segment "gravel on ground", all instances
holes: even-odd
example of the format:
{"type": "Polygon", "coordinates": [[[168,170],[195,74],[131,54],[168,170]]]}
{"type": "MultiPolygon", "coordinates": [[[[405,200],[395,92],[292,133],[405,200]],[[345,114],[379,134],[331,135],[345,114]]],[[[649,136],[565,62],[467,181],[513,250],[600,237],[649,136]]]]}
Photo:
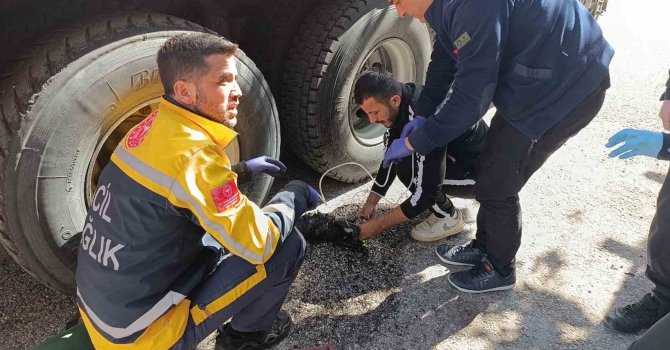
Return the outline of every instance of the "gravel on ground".
{"type": "MultiPolygon", "coordinates": [[[[655,200],[668,167],[665,162],[640,158],[623,161],[608,159],[604,145],[609,136],[624,127],[660,130],[658,99],[670,67],[670,41],[667,35],[667,17],[670,12],[670,3],[660,0],[610,0],[608,12],[599,20],[606,36],[617,52],[611,68],[612,87],[600,115],[585,129],[562,148],[535,174],[521,194],[524,219],[524,234],[517,260],[517,284],[512,291],[475,295],[460,293],[448,285],[447,275],[457,269],[438,262],[433,250],[436,244],[414,242],[409,235],[412,226],[425,217],[387,231],[380,239],[367,243],[367,253],[350,250],[328,243],[311,243],[304,265],[288,297],[285,307],[293,316],[296,328],[278,349],[297,349],[329,343],[338,349],[624,349],[640,335],[620,335],[605,327],[601,321],[612,308],[639,300],[652,286],[645,277],[647,232],[655,210],[655,200]]],[[[25,349],[58,333],[77,312],[72,298],[50,291],[20,269],[4,252],[0,252],[0,349],[25,349]]],[[[326,179],[324,191],[330,200],[318,210],[343,217],[354,218],[370,184],[348,185],[326,179]]],[[[477,202],[470,200],[455,200],[455,204],[464,211],[467,224],[464,232],[441,243],[460,244],[474,237],[477,202]]],[[[282,152],[291,172],[275,183],[275,190],[292,178],[299,178],[317,186],[319,176],[300,163],[287,152],[282,152]]],[[[404,194],[397,182],[381,209],[389,210],[404,194]]],[[[211,337],[199,345],[199,350],[214,349],[211,337]]]]}

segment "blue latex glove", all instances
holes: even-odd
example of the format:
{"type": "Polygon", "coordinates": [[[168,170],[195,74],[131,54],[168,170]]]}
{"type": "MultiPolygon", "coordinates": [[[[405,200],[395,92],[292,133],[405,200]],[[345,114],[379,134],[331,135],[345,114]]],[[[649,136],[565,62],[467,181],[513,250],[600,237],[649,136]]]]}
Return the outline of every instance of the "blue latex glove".
{"type": "Polygon", "coordinates": [[[395,160],[399,160],[412,154],[414,152],[407,148],[405,144],[406,138],[399,138],[393,142],[386,152],[383,162],[383,168],[385,169],[389,167],[391,163],[395,161],[395,160]]]}
{"type": "Polygon", "coordinates": [[[656,159],[663,145],[663,133],[644,130],[628,129],[624,129],[611,136],[606,146],[606,147],[610,148],[622,143],[624,143],[621,146],[613,150],[608,156],[612,158],[617,156],[621,159],[627,159],[635,156],[642,155],[654,158],[656,159]]]}
{"type": "Polygon", "coordinates": [[[404,126],[400,136],[401,139],[404,138],[408,137],[414,130],[420,127],[424,124],[426,120],[425,118],[420,116],[415,116],[414,119],[409,122],[404,126]]]}
{"type": "Polygon", "coordinates": [[[249,170],[252,175],[256,175],[262,172],[274,177],[281,176],[286,172],[287,168],[283,163],[278,160],[266,156],[262,156],[246,161],[245,163],[249,170]]]}
{"type": "Polygon", "coordinates": [[[307,185],[308,189],[308,199],[307,197],[308,210],[312,210],[314,209],[323,202],[321,197],[319,193],[316,189],[311,186],[307,185]]]}

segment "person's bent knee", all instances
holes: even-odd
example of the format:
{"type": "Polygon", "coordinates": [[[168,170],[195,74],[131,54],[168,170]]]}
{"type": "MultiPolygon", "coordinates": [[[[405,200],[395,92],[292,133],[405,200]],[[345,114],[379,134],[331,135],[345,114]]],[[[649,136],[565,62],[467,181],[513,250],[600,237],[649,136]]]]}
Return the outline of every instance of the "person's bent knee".
{"type": "Polygon", "coordinates": [[[299,180],[292,180],[287,184],[286,183],[285,187],[296,186],[301,187],[305,187],[309,186],[306,182],[299,180]]]}
{"type": "Polygon", "coordinates": [[[303,235],[302,234],[298,229],[297,227],[294,227],[292,231],[289,236],[293,236],[296,241],[296,245],[298,246],[296,253],[299,257],[301,261],[303,260],[305,255],[306,249],[306,242],[303,235]]]}
{"type": "Polygon", "coordinates": [[[306,242],[303,236],[299,230],[295,226],[293,229],[285,239],[275,254],[278,254],[281,250],[281,254],[286,256],[293,257],[301,264],[304,259],[306,248],[306,242]]]}
{"type": "Polygon", "coordinates": [[[519,201],[518,195],[508,196],[495,196],[479,195],[475,194],[475,199],[482,204],[484,203],[497,206],[516,205],[519,201]]]}

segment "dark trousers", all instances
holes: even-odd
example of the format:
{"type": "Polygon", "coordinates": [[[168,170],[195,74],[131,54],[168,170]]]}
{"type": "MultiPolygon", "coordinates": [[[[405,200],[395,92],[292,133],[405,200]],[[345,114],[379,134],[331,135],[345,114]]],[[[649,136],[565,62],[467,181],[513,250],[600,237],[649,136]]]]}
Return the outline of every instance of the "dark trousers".
{"type": "Polygon", "coordinates": [[[410,198],[418,197],[416,201],[407,200],[401,204],[402,211],[408,218],[413,218],[428,210],[438,217],[442,218],[453,213],[454,207],[452,202],[441,190],[446,167],[445,161],[446,155],[446,147],[441,147],[425,157],[416,156],[406,157],[396,165],[396,173],[399,180],[409,189],[412,194],[410,198]]]}
{"type": "Polygon", "coordinates": [[[648,262],[646,273],[648,278],[655,284],[653,293],[670,303],[670,170],[658,195],[656,213],[651,224],[647,246],[648,262]]]}
{"type": "Polygon", "coordinates": [[[413,206],[402,204],[404,214],[412,218],[429,209],[438,217],[443,217],[448,213],[452,213],[453,205],[448,196],[463,198],[474,198],[474,187],[480,160],[480,156],[485,144],[488,127],[484,121],[480,120],[467,131],[444,147],[438,148],[425,157],[416,156],[403,158],[395,167],[397,177],[415,196],[417,191],[421,192],[419,200],[413,206]]]}
{"type": "Polygon", "coordinates": [[[630,346],[628,350],[666,350],[669,348],[670,340],[670,314],[666,314],[662,319],[658,321],[644,333],[642,337],[630,346]]]}
{"type": "Polygon", "coordinates": [[[498,113],[493,117],[482,156],[475,189],[475,198],[480,204],[477,221],[476,245],[485,251],[496,270],[505,275],[511,272],[513,262],[520,245],[522,230],[522,217],[518,194],[529,179],[557,149],[592,121],[601,108],[605,98],[605,92],[609,85],[609,78],[601,86],[589,95],[565,117],[550,129],[538,140],[533,140],[515,129],[498,113]]]}
{"type": "MultiPolygon", "coordinates": [[[[655,286],[652,292],[655,296],[670,303],[670,181],[670,169],[659,194],[657,202],[657,207],[655,215],[651,223],[647,245],[647,255],[648,259],[646,273],[647,277],[653,282],[655,286]]],[[[629,350],[655,350],[668,349],[670,342],[670,314],[666,314],[662,319],[658,321],[650,328],[645,332],[643,336],[630,347],[629,350]]]]}
{"type": "Polygon", "coordinates": [[[306,244],[300,232],[294,229],[277,248],[273,256],[263,265],[255,266],[240,258],[232,255],[226,256],[213,273],[194,290],[188,297],[191,301],[192,311],[182,337],[171,349],[194,349],[198,343],[208,336],[232,316],[232,328],[238,331],[247,332],[264,331],[270,329],[276,318],[304,259],[306,244]]]}
{"type": "MultiPolygon", "coordinates": [[[[436,207],[429,208],[437,217],[444,217],[443,213],[453,207],[450,197],[473,199],[476,180],[476,173],[463,165],[453,157],[447,153],[440,162],[434,162],[435,159],[426,159],[423,165],[425,167],[424,171],[430,171],[439,174],[439,178],[442,179],[439,185],[428,188],[434,191],[433,203],[436,207]]],[[[416,190],[417,174],[416,174],[418,166],[412,157],[407,157],[396,166],[396,173],[401,182],[414,194],[416,190]],[[412,160],[415,164],[412,170],[412,160]]],[[[417,208],[417,216],[427,208],[417,208]]],[[[474,162],[478,162],[479,156],[473,155],[474,162]]]]}

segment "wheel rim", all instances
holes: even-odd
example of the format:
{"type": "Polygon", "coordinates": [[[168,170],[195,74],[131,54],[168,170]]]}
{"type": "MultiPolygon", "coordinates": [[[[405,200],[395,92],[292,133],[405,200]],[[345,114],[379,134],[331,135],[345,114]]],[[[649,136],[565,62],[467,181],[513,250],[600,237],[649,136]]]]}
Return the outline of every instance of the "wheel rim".
{"type": "MultiPolygon", "coordinates": [[[[374,47],[361,64],[357,71],[358,73],[354,81],[356,81],[363,72],[377,66],[383,68],[391,73],[399,82],[412,82],[416,80],[417,74],[415,57],[409,45],[399,38],[390,38],[381,42],[374,47]]],[[[350,107],[349,120],[352,133],[358,142],[363,145],[371,147],[380,144],[383,140],[383,136],[386,129],[384,126],[370,123],[366,115],[355,102],[353,90],[353,85],[350,94],[350,107]]]]}
{"type": "MultiPolygon", "coordinates": [[[[142,121],[154,111],[158,109],[160,98],[154,98],[139,105],[123,115],[104,132],[102,137],[98,140],[93,155],[90,160],[84,184],[86,200],[86,209],[90,208],[97,186],[99,177],[102,170],[109,162],[112,154],[117,146],[130,129],[142,121]]],[[[239,162],[240,152],[239,142],[236,137],[225,150],[232,164],[239,162]]]]}

